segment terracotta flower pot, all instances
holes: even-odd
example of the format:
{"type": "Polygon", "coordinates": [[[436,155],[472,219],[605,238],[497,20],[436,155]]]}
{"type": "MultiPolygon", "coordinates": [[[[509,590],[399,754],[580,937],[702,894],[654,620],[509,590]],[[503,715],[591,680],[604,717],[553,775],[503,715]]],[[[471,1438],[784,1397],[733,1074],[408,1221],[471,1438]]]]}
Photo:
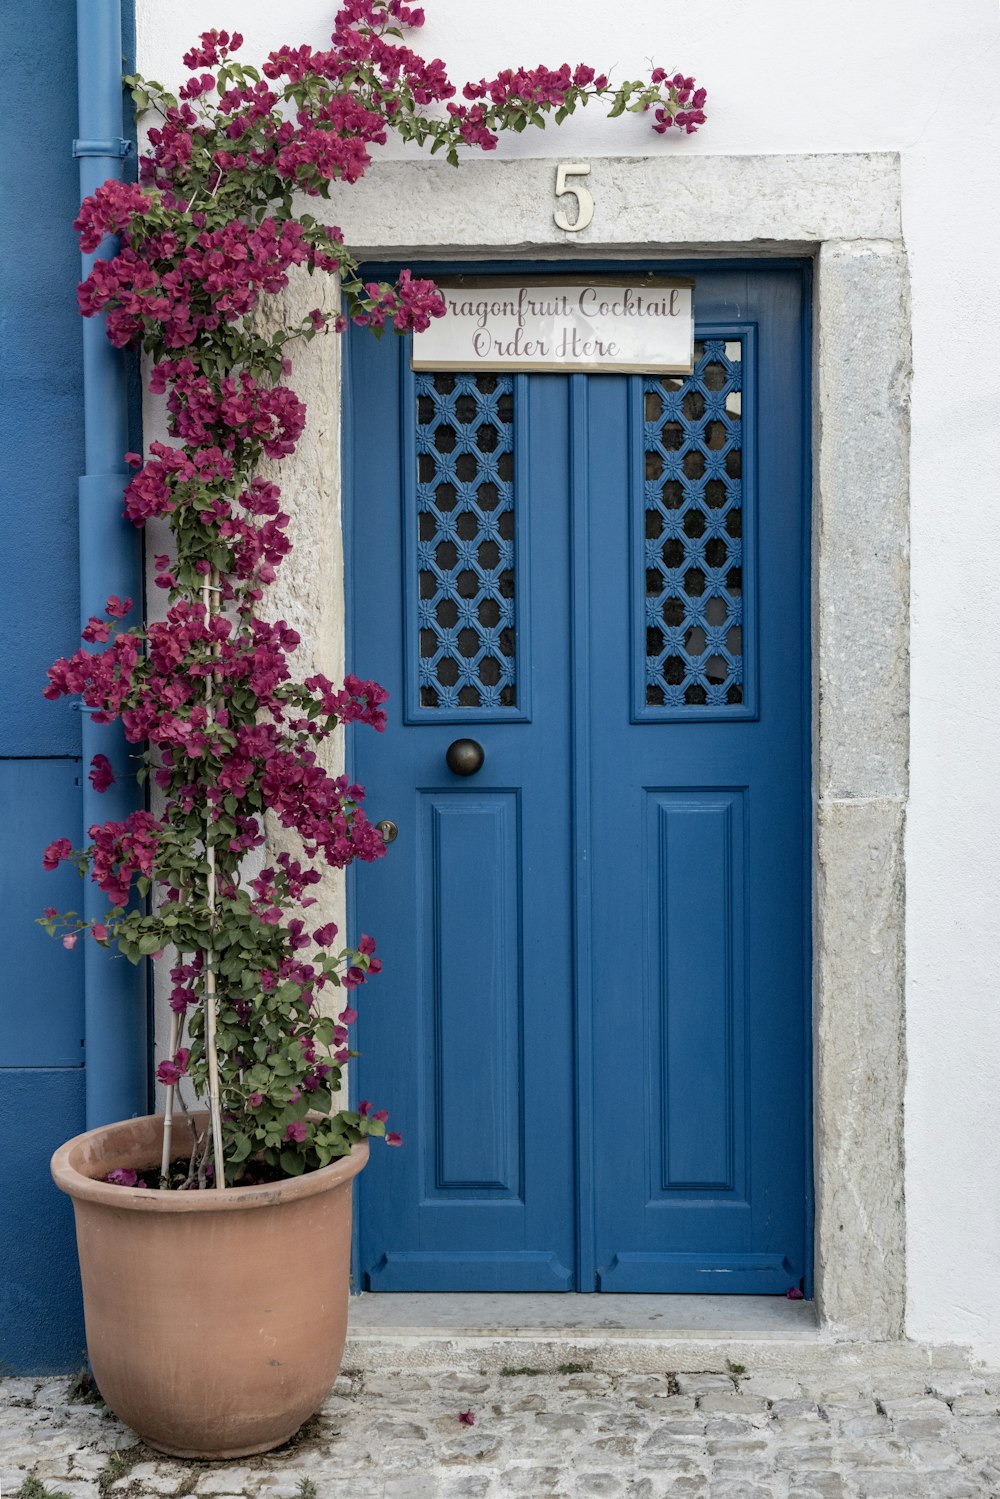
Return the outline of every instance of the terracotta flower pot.
{"type": "MultiPolygon", "coordinates": [[[[336,1380],[343,1351],[348,1309],[352,1181],[368,1160],[368,1143],[356,1144],[350,1155],[319,1171],[264,1186],[183,1192],[115,1186],[100,1179],[114,1168],[148,1169],[160,1163],[163,1120],[153,1115],[82,1133],[59,1149],[51,1160],[54,1183],[73,1199],[84,1302],[88,1350],[97,1384],[109,1407],[150,1446],[172,1456],[223,1459],[265,1451],[283,1443],[317,1410],[336,1380]]],[[[175,1141],[187,1140],[182,1121],[175,1119],[175,1141]]]]}

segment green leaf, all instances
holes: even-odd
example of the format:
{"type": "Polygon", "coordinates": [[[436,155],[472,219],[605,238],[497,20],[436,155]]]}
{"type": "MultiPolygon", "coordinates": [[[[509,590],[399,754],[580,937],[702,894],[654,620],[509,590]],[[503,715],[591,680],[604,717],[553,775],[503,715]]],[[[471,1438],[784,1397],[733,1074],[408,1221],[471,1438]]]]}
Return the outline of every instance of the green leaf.
{"type": "Polygon", "coordinates": [[[303,1158],[297,1153],[290,1150],[283,1150],[280,1155],[280,1164],[283,1171],[290,1176],[296,1176],[303,1173],[305,1164],[303,1158]]]}
{"type": "Polygon", "coordinates": [[[251,1151],[251,1143],[247,1135],[241,1132],[237,1134],[232,1148],[229,1153],[229,1159],[233,1162],[240,1162],[247,1158],[251,1151]]]}

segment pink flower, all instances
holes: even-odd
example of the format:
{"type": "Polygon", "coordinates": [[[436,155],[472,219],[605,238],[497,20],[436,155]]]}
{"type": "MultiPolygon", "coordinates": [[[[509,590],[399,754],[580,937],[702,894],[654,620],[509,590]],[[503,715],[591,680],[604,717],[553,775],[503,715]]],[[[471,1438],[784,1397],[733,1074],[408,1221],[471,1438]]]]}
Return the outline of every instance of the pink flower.
{"type": "Polygon", "coordinates": [[[96,616],[91,616],[81,632],[81,638],[90,643],[104,643],[109,640],[111,633],[111,627],[108,622],[96,616]]]}
{"type": "Polygon", "coordinates": [[[797,1300],[804,1299],[804,1293],[798,1286],[791,1286],[786,1292],[786,1298],[790,1300],[797,1300]]]}
{"type": "Polygon", "coordinates": [[[187,1071],[189,1055],[189,1048],[179,1048],[172,1060],[165,1060],[159,1064],[156,1075],[161,1084],[168,1086],[176,1085],[187,1071]]]}
{"type": "Polygon", "coordinates": [[[286,1142],[296,1142],[300,1143],[306,1140],[308,1131],[306,1123],[300,1120],[292,1123],[287,1126],[283,1137],[286,1142]]]}
{"type": "Polygon", "coordinates": [[[318,929],[313,933],[314,939],[319,946],[324,947],[329,947],[332,943],[337,934],[338,930],[336,923],[331,922],[318,929]]]}
{"type": "Polygon", "coordinates": [[[390,1146],[402,1146],[402,1135],[397,1132],[388,1132],[385,1136],[385,1143],[390,1146]]]}
{"type": "Polygon", "coordinates": [[[77,939],[77,934],[69,933],[62,937],[62,944],[66,949],[71,950],[76,946],[78,938],[77,939]]]}
{"type": "Polygon", "coordinates": [[[117,1168],[106,1175],[103,1180],[111,1184],[128,1187],[145,1186],[145,1183],[140,1183],[136,1171],[130,1168],[117,1168]]]}
{"type": "Polygon", "coordinates": [[[106,791],[115,781],[114,773],[109,760],[104,754],[98,753],[92,758],[89,778],[95,791],[102,793],[106,791]]]}
{"type": "Polygon", "coordinates": [[[471,1427],[475,1424],[475,1416],[471,1408],[457,1414],[459,1422],[471,1427]]]}
{"type": "Polygon", "coordinates": [[[378,1121],[385,1123],[388,1118],[388,1111],[384,1108],[373,1113],[372,1118],[378,1121]]]}
{"type": "Polygon", "coordinates": [[[47,907],[43,909],[43,916],[47,919],[53,919],[58,915],[57,908],[51,907],[47,907]]]}
{"type": "Polygon", "coordinates": [[[94,922],[91,927],[91,933],[95,940],[102,941],[106,941],[108,937],[108,929],[106,924],[94,922]]]}
{"type": "Polygon", "coordinates": [[[122,233],[128,229],[134,216],[147,214],[153,206],[153,200],[143,193],[139,185],[111,179],[98,188],[92,196],[85,199],[73,227],[80,233],[82,251],[89,254],[97,249],[105,235],[122,233]]]}
{"type": "Polygon", "coordinates": [[[358,947],[358,951],[363,954],[370,955],[374,953],[376,949],[376,943],[374,939],[368,935],[362,934],[359,940],[358,947]]]}
{"type": "Polygon", "coordinates": [[[249,1103],[252,1108],[258,1108],[263,1101],[263,1096],[260,1092],[255,1092],[250,1095],[249,1103]]]}
{"type": "Polygon", "coordinates": [[[73,850],[71,842],[68,838],[61,838],[50,844],[45,850],[43,856],[43,867],[50,871],[56,869],[61,861],[68,859],[72,856],[73,850]]]}
{"type": "Polygon", "coordinates": [[[106,614],[115,618],[123,618],[131,612],[133,605],[132,598],[120,599],[117,595],[113,595],[108,598],[105,607],[106,614]]]}
{"type": "Polygon", "coordinates": [[[367,1117],[371,1111],[371,1103],[367,1100],[361,1100],[358,1107],[358,1111],[361,1118],[367,1117]]]}

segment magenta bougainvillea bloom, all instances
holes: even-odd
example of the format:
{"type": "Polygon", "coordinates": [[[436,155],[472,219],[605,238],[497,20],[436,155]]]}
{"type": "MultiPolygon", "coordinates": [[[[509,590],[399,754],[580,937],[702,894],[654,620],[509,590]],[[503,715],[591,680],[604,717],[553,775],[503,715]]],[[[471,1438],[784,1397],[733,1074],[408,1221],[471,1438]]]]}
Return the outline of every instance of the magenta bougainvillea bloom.
{"type": "MultiPolygon", "coordinates": [[[[339,229],[301,211],[303,201],[360,179],[390,132],[457,165],[461,152],[494,149],[502,132],[563,120],[590,100],[603,98],[611,116],[652,111],[652,129],[691,134],[704,123],[705,92],[684,74],[656,68],[648,80],[613,83],[586,62],[512,70],[458,86],[439,59],[421,58],[402,33],[423,25],[423,10],[396,0],[343,0],[334,17],[329,47],[281,46],[255,70],[240,62],[241,34],[207,30],[183,58],[188,74],[176,94],[136,76],[127,79],[138,111],[154,110],[136,182],[107,181],[85,200],[75,223],[85,254],[103,250],[77,292],[82,315],[102,315],[111,344],[146,355],[150,393],[162,401],[166,429],[145,454],[129,453],[123,513],[137,529],[157,520],[171,540],[153,555],[154,583],[165,595],[162,619],[128,624],[134,601],[113,594],[82,629],[82,647],[49,667],[46,698],[78,697],[95,724],[119,724],[141,780],[156,788],[152,806],[91,825],[83,849],[57,837],[42,855],[48,871],[71,860],[109,901],[103,921],[46,910],[41,922],[71,949],[83,931],[133,961],[165,959],[172,1037],[156,1077],[170,1089],[185,1075],[198,1098],[208,1097],[223,1159],[205,1144],[197,1180],[236,1184],[258,1164],[289,1175],[325,1166],[370,1134],[400,1146],[383,1107],[334,1111],[364,985],[382,969],[372,936],[339,946],[336,924],[308,916],[325,871],[383,858],[386,845],[366,816],[363,789],[329,768],[328,742],[350,723],[385,730],[387,693],[375,680],[294,675],[300,635],[268,607],[268,591],[291,550],[290,518],[273,470],[296,451],[308,414],[291,382],[294,351],[309,340],[357,326],[406,334],[446,314],[435,283],[404,268],[394,282],[364,281],[339,229]],[[331,273],[331,296],[297,317],[280,297],[302,273],[331,273]],[[281,831],[281,852],[266,847],[265,816],[281,831]],[[243,866],[260,849],[252,877],[243,866]]],[[[98,792],[115,781],[109,758],[98,753],[87,774],[98,792]]]]}
{"type": "Polygon", "coordinates": [[[157,1068],[156,1074],[158,1081],[166,1086],[176,1085],[187,1071],[190,1052],[188,1048],[178,1048],[172,1059],[162,1061],[157,1068]]]}
{"type": "Polygon", "coordinates": [[[88,774],[95,791],[104,792],[114,783],[115,777],[110,762],[105,755],[98,753],[91,759],[91,767],[88,774]]]}
{"type": "Polygon", "coordinates": [[[119,1186],[144,1188],[146,1183],[140,1180],[135,1170],[128,1168],[120,1168],[112,1171],[102,1179],[107,1182],[119,1186]]]}
{"type": "Polygon", "coordinates": [[[58,867],[59,863],[72,857],[73,853],[72,845],[69,839],[64,837],[56,840],[45,849],[43,856],[43,867],[47,870],[52,870],[58,867]]]}

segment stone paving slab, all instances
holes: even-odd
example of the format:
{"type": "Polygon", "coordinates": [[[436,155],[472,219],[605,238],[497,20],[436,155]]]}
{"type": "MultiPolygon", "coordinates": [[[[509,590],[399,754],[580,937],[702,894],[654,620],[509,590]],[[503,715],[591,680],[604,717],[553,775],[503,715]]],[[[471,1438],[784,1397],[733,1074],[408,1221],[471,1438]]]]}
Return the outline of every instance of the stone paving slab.
{"type": "Polygon", "coordinates": [[[1000,1499],[1000,1372],[873,1369],[847,1377],[835,1367],[825,1383],[811,1365],[804,1369],[708,1369],[700,1373],[512,1370],[480,1374],[444,1369],[344,1373],[320,1414],[287,1447],[261,1457],[211,1465],[168,1459],[149,1450],[100,1405],[70,1400],[67,1379],[6,1379],[0,1386],[0,1497],[43,1499],[41,1490],[68,1499],[369,1499],[777,1499],[1000,1499]],[[472,1409],[475,1425],[461,1423],[458,1412],[472,1409]]]}
{"type": "Polygon", "coordinates": [[[368,1373],[406,1369],[418,1374],[427,1368],[450,1368],[471,1375],[526,1364],[552,1372],[571,1362],[613,1373],[653,1374],[667,1365],[678,1372],[694,1372],[726,1366],[726,1361],[779,1372],[791,1367],[828,1384],[836,1372],[837,1388],[874,1369],[908,1378],[912,1372],[961,1375],[968,1372],[968,1349],[952,1345],[929,1345],[906,1341],[867,1343],[847,1341],[822,1333],[792,1339],[779,1332],[753,1336],[674,1332],[621,1325],[603,1326],[585,1334],[573,1328],[539,1329],[521,1334],[470,1326],[460,1329],[370,1325],[362,1296],[360,1313],[352,1308],[344,1359],[345,1367],[368,1373]]]}

